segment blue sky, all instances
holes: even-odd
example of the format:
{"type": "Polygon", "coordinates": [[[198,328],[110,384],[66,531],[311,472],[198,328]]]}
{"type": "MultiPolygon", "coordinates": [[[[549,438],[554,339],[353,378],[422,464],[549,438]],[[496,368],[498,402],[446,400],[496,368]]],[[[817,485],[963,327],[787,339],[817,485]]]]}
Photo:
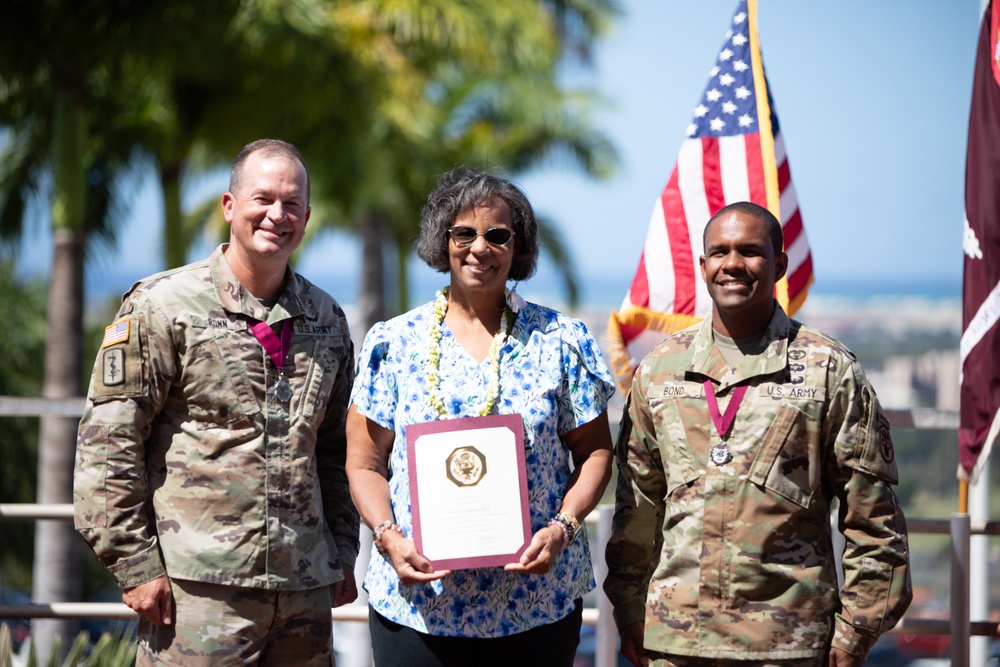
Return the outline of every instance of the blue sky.
{"type": "MultiPolygon", "coordinates": [[[[940,285],[957,296],[961,278],[964,162],[974,54],[981,8],[979,0],[843,0],[833,4],[794,0],[759,0],[759,29],[764,61],[816,267],[816,294],[846,283],[871,285],[873,293],[904,285],[940,285]]],[[[567,72],[572,82],[601,92],[608,102],[594,117],[620,150],[621,166],[613,180],[594,184],[570,169],[548,168],[517,178],[538,211],[561,227],[584,277],[584,299],[616,303],[623,297],[638,261],[653,205],[669,176],[686,127],[703,90],[737,3],[733,0],[624,0],[624,14],[598,48],[592,69],[567,72]]],[[[162,228],[159,196],[151,178],[140,186],[128,224],[114,254],[100,257],[88,267],[92,275],[109,275],[124,284],[160,269],[157,239],[162,228]]],[[[298,268],[347,303],[357,297],[358,247],[346,236],[332,236],[306,252],[298,268]]],[[[51,253],[44,225],[37,225],[20,265],[24,274],[46,271],[51,253]]],[[[543,261],[539,275],[525,286],[525,291],[558,291],[543,261]]],[[[226,179],[206,179],[191,200],[222,192],[226,179]]],[[[413,261],[415,284],[436,284],[441,279],[413,261]]]]}
{"type": "MultiPolygon", "coordinates": [[[[888,283],[946,282],[959,289],[963,258],[961,247],[966,139],[974,57],[980,9],[978,0],[842,0],[835,3],[759,0],[759,31],[764,60],[814,260],[817,292],[830,283],[870,282],[875,290],[888,283]]],[[[574,244],[581,265],[607,272],[610,280],[624,264],[634,271],[654,202],[670,175],[683,134],[706,83],[736,3],[732,0],[701,0],[697,2],[635,2],[626,3],[627,16],[598,54],[594,83],[613,101],[604,124],[622,152],[623,164],[616,180],[596,186],[564,174],[546,173],[522,181],[536,207],[559,218],[569,237],[585,236],[574,244]]]]}

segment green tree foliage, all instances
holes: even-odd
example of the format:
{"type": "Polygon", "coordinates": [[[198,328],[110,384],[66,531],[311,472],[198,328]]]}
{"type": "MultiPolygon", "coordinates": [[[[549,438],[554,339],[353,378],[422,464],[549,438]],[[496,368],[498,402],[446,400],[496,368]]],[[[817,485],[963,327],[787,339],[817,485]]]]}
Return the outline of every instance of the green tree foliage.
{"type": "MultiPolygon", "coordinates": [[[[617,158],[608,140],[592,128],[588,113],[595,99],[585,93],[566,90],[557,76],[566,49],[583,55],[613,15],[614,5],[605,1],[543,2],[528,0],[494,3],[479,0],[420,2],[387,1],[333,5],[331,25],[344,34],[359,63],[375,63],[371,121],[358,136],[355,155],[358,171],[352,198],[333,201],[311,226],[314,232],[328,225],[357,230],[363,240],[362,327],[408,307],[406,273],[421,204],[439,174],[459,164],[502,169],[510,175],[545,163],[576,167],[595,179],[609,174],[617,158]],[[386,249],[395,250],[396,301],[391,310],[384,304],[382,259],[386,249]]],[[[569,255],[555,228],[542,219],[546,251],[565,277],[570,302],[576,301],[576,281],[569,255]]],[[[319,159],[320,174],[326,163],[319,159]]]]}
{"type": "MultiPolygon", "coordinates": [[[[317,204],[312,227],[335,226],[367,232],[377,222],[375,252],[365,254],[380,277],[383,245],[388,240],[397,257],[400,309],[406,306],[405,270],[420,203],[439,173],[460,163],[520,170],[550,161],[576,165],[595,178],[607,173],[615,158],[608,141],[590,127],[588,96],[563,90],[556,73],[565,54],[582,59],[614,10],[611,0],[244,0],[149,2],[142,0],[10,0],[0,27],[0,119],[5,142],[0,162],[0,239],[17,244],[34,201],[48,200],[53,234],[53,268],[47,296],[47,343],[42,394],[51,398],[82,394],[83,301],[84,267],[92,238],[113,237],[116,195],[139,159],[154,163],[164,195],[167,265],[181,264],[197,229],[180,217],[180,195],[185,179],[227,163],[246,140],[274,135],[299,144],[312,168],[317,204]]],[[[36,567],[52,574],[34,581],[36,600],[70,599],[79,594],[77,540],[70,526],[49,522],[36,530],[36,567]]],[[[75,425],[69,418],[41,419],[37,493],[38,502],[69,502],[75,425]]],[[[567,278],[571,299],[575,282],[568,252],[552,227],[543,235],[567,278]]],[[[53,621],[35,623],[41,652],[46,654],[53,621]]]]}
{"type": "MultiPolygon", "coordinates": [[[[10,150],[5,152],[0,180],[0,231],[7,240],[19,239],[31,195],[42,191],[38,184],[46,182],[54,250],[46,304],[47,330],[42,395],[52,398],[81,396],[84,268],[90,235],[113,228],[110,191],[130,160],[135,139],[133,118],[144,109],[145,64],[129,57],[128,46],[135,36],[134,27],[149,23],[148,7],[155,3],[52,0],[35,1],[15,0],[5,5],[5,20],[0,23],[0,121],[7,127],[10,150]],[[21,162],[7,164],[11,155],[23,158],[21,162]]],[[[36,525],[33,570],[47,574],[32,580],[32,598],[38,601],[75,600],[81,595],[80,541],[70,523],[43,522],[36,525]]],[[[66,503],[72,501],[72,475],[77,419],[46,415],[40,419],[36,499],[39,503],[66,503]]],[[[47,660],[58,636],[75,636],[75,620],[33,620],[32,632],[43,660],[47,660]]]]}
{"type": "MultiPolygon", "coordinates": [[[[4,363],[0,365],[0,396],[38,396],[41,390],[45,335],[45,288],[40,281],[23,281],[16,278],[11,257],[0,258],[0,312],[4,312],[4,326],[0,328],[0,349],[5,350],[4,363]]],[[[26,417],[0,417],[0,503],[16,503],[33,502],[35,495],[35,470],[37,462],[38,419],[26,417]]],[[[30,589],[33,524],[0,522],[0,567],[3,575],[0,585],[30,589]]]]}
{"type": "MultiPolygon", "coordinates": [[[[48,667],[128,667],[135,664],[137,648],[133,634],[124,632],[104,633],[91,645],[91,639],[85,632],[79,634],[66,651],[61,661],[58,657],[59,651],[54,651],[48,661],[43,663],[48,667]]],[[[0,623],[0,667],[13,667],[13,656],[11,634],[8,625],[0,623]]],[[[24,662],[24,667],[37,667],[42,663],[39,659],[33,639],[24,662]]]]}
{"type": "MultiPolygon", "coordinates": [[[[45,312],[46,286],[40,279],[21,279],[15,275],[13,258],[4,253],[0,255],[0,312],[4,312],[5,326],[0,328],[0,348],[5,351],[4,364],[0,364],[0,396],[34,397],[41,395],[46,327],[45,312]]],[[[33,503],[36,497],[36,475],[38,452],[38,417],[2,417],[0,421],[0,503],[33,503]]],[[[0,522],[0,587],[31,590],[35,523],[27,522],[0,522]]],[[[85,573],[83,592],[86,599],[100,592],[115,587],[114,581],[95,557],[88,551],[82,560],[85,573]]],[[[104,327],[117,309],[117,299],[97,311],[86,328],[85,359],[93,359],[99,347],[104,327]]]]}

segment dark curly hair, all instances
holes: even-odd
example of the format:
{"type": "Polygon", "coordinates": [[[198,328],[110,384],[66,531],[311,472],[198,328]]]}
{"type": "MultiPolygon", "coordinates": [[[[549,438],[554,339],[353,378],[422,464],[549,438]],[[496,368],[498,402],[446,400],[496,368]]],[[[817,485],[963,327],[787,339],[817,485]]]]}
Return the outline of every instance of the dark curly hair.
{"type": "Polygon", "coordinates": [[[438,272],[446,273],[450,270],[447,230],[452,226],[460,215],[495,198],[502,200],[507,204],[511,212],[514,235],[514,256],[507,279],[517,281],[525,280],[535,273],[539,251],[537,236],[537,224],[532,207],[523,191],[508,180],[491,174],[466,167],[457,167],[441,176],[422,207],[420,225],[421,232],[417,247],[418,256],[438,272]]]}

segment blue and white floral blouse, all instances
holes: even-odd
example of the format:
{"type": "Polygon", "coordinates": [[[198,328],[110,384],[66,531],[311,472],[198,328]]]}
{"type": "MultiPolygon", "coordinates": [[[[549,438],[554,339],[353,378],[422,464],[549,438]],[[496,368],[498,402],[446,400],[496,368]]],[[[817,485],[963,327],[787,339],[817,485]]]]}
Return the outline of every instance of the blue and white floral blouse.
{"type": "MultiPolygon", "coordinates": [[[[559,510],[569,482],[571,454],[559,436],[600,416],[615,388],[597,345],[583,323],[510,294],[508,302],[518,315],[501,353],[498,414],[520,414],[524,421],[531,534],[543,528],[559,510]]],[[[574,601],[595,587],[586,532],[582,531],[578,538],[559,554],[551,570],[543,575],[512,573],[498,567],[454,571],[443,579],[431,583],[401,586],[392,564],[373,550],[365,581],[370,605],[382,616],[394,622],[433,635],[475,637],[506,636],[560,620],[573,611],[574,601]]],[[[395,433],[389,464],[389,482],[394,518],[407,538],[412,538],[405,426],[438,419],[428,397],[429,330],[433,312],[433,301],[372,328],[362,345],[351,399],[360,414],[395,433]]],[[[490,381],[490,360],[477,364],[442,323],[440,347],[440,394],[451,417],[476,416],[490,381]]]]}

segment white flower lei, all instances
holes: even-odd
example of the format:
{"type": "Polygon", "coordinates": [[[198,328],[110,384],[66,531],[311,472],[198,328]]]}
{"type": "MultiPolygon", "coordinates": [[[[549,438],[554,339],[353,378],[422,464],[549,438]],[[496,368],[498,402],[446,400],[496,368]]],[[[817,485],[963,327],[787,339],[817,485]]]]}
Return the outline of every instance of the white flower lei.
{"type": "MultiPolygon", "coordinates": [[[[441,328],[448,306],[447,294],[449,287],[444,287],[436,293],[433,315],[430,330],[428,381],[429,401],[441,418],[448,419],[447,410],[439,394],[440,378],[439,372],[441,328]]],[[[477,412],[478,416],[486,416],[491,414],[499,394],[499,364],[500,352],[506,339],[510,323],[511,307],[505,307],[501,319],[500,327],[494,337],[487,356],[490,364],[490,379],[483,405],[477,412]]]]}

